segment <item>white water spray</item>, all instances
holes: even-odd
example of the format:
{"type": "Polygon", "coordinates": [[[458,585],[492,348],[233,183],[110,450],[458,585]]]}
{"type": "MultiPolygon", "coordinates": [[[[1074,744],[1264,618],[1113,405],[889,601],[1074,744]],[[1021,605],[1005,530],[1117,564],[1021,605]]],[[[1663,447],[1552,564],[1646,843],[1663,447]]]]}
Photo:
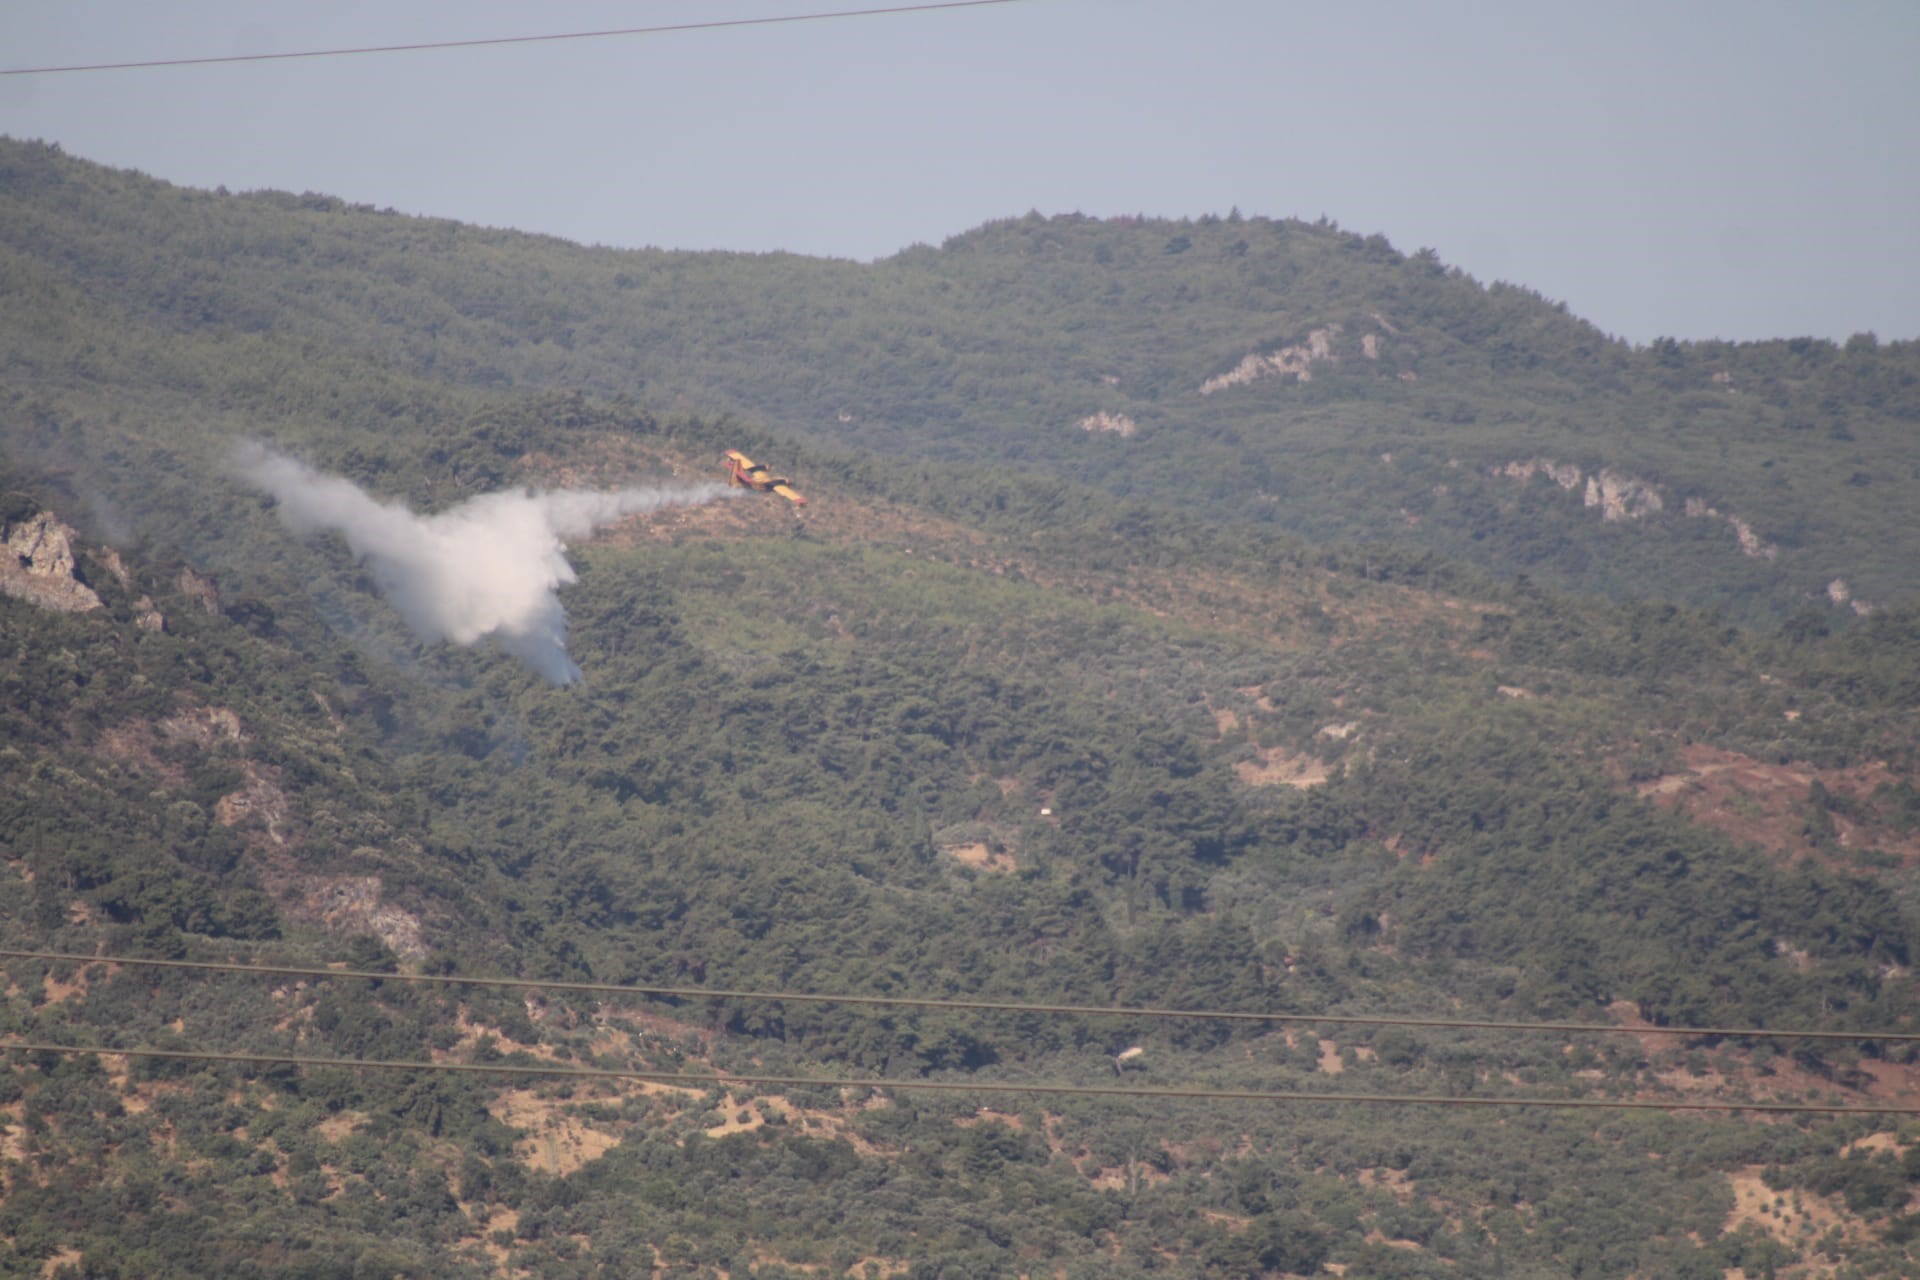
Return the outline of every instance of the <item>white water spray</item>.
{"type": "Polygon", "coordinates": [[[572,683],[581,675],[565,648],[566,618],[556,590],[576,580],[562,539],[581,537],[625,517],[671,506],[700,504],[729,494],[723,485],[593,491],[505,491],[478,496],[437,515],[420,516],[399,503],[378,501],[345,478],[323,474],[259,444],[248,443],[235,459],[237,472],[250,484],[276,498],[281,520],[302,537],[338,531],[356,557],[366,563],[381,592],[420,638],[467,646],[488,636],[556,684],[572,683]]]}

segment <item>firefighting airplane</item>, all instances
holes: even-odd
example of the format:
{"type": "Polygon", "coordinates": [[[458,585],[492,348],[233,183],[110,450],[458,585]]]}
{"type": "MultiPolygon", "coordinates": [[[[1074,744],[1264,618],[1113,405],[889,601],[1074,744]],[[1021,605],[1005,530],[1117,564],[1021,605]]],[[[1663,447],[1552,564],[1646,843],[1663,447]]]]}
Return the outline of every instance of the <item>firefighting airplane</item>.
{"type": "Polygon", "coordinates": [[[806,505],[807,499],[792,488],[790,478],[771,474],[765,466],[758,464],[739,450],[727,450],[722,459],[727,468],[729,485],[748,488],[758,492],[778,494],[798,506],[806,505]]]}

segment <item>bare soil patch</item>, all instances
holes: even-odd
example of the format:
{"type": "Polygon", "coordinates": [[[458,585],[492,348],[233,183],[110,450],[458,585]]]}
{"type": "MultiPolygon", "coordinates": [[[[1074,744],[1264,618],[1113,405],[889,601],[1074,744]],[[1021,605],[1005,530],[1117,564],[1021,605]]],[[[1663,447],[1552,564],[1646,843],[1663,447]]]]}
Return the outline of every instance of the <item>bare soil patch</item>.
{"type": "Polygon", "coordinates": [[[76,1247],[67,1246],[58,1250],[43,1262],[39,1274],[44,1278],[52,1277],[65,1268],[77,1268],[85,1258],[83,1251],[76,1247]]]}
{"type": "Polygon", "coordinates": [[[1015,860],[1009,853],[994,850],[985,843],[976,842],[958,846],[944,848],[940,851],[952,857],[963,864],[978,870],[1001,874],[1013,872],[1018,868],[1015,860]]]}
{"type": "Polygon", "coordinates": [[[1278,747],[1259,750],[1255,759],[1240,761],[1234,765],[1234,772],[1249,786],[1283,785],[1299,788],[1308,788],[1324,784],[1330,777],[1328,765],[1306,754],[1292,753],[1278,747]]]}
{"type": "Polygon", "coordinates": [[[1637,794],[1739,840],[1752,843],[1786,857],[1809,857],[1850,866],[1849,851],[1873,849],[1897,859],[1902,867],[1920,866],[1920,835],[1901,832],[1871,819],[1871,797],[1878,787],[1902,780],[1884,761],[1845,769],[1822,769],[1800,762],[1777,764],[1702,744],[1683,748],[1678,770],[1634,785],[1637,794]],[[1810,803],[1816,781],[1845,809],[1860,817],[1830,809],[1831,841],[1815,841],[1809,819],[1817,822],[1810,803]]]}
{"type": "Polygon", "coordinates": [[[566,1176],[599,1158],[619,1144],[621,1136],[591,1124],[580,1115],[570,1097],[553,1097],[531,1089],[504,1090],[488,1108],[498,1120],[521,1130],[526,1135],[514,1144],[516,1158],[532,1169],[559,1176],[566,1176]]]}
{"type": "MultiPolygon", "coordinates": [[[[1785,1244],[1804,1251],[1808,1245],[1834,1231],[1851,1247],[1872,1239],[1875,1233],[1866,1221],[1847,1210],[1839,1197],[1818,1195],[1801,1187],[1777,1193],[1763,1182],[1763,1166],[1746,1166],[1727,1175],[1736,1202],[1725,1227],[1729,1232],[1750,1223],[1785,1244]]],[[[1791,1272],[1797,1275],[1833,1274],[1832,1267],[1791,1272]]]]}
{"type": "Polygon", "coordinates": [[[365,1113],[350,1110],[337,1113],[316,1125],[315,1130],[324,1139],[330,1143],[337,1143],[354,1132],[367,1123],[368,1117],[365,1113]]]}

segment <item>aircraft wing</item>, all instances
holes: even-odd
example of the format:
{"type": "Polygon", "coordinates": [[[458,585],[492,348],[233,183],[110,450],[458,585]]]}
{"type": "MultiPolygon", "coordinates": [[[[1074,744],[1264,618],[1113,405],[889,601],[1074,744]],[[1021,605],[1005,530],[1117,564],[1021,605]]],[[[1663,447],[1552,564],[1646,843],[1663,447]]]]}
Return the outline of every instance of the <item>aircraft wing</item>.
{"type": "Polygon", "coordinates": [[[788,477],[772,474],[764,465],[758,464],[738,449],[729,449],[723,454],[728,466],[730,484],[742,486],[761,492],[776,493],[797,505],[806,505],[805,497],[792,489],[788,477]]]}

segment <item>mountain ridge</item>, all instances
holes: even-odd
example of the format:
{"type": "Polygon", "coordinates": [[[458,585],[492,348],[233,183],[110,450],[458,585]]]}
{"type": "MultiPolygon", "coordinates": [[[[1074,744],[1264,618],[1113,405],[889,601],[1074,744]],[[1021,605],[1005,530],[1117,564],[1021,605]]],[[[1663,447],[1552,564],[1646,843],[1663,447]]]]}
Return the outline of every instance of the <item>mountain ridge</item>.
{"type": "Polygon", "coordinates": [[[1916,467],[1908,424],[1920,415],[1920,344],[1897,342],[1658,343],[1630,349],[1525,289],[1476,283],[1436,259],[1320,224],[1211,217],[1183,223],[1027,215],[866,264],[763,255],[612,251],[361,210],[319,196],[218,197],[97,170],[9,143],[9,173],[45,171],[8,189],[39,198],[10,220],[20,250],[41,232],[62,238],[56,261],[91,243],[62,288],[112,282],[109,309],[130,303],[169,329],[218,313],[229,341],[286,329],[401,373],[479,388],[542,387],[727,407],[780,431],[886,453],[1024,467],[1203,511],[1211,521],[1277,525],[1319,541],[1396,541],[1575,588],[1719,605],[1746,621],[1779,623],[1843,578],[1871,602],[1911,598],[1899,495],[1916,467]],[[1486,468],[1537,455],[1638,476],[1667,490],[1671,512],[1623,540],[1487,482],[1486,468]],[[1282,376],[1199,395],[1209,380],[1338,325],[1350,350],[1309,383],[1282,376]],[[132,214],[89,218],[79,240],[59,231],[104,191],[123,188],[173,223],[131,241],[132,214]],[[1687,506],[1733,512],[1778,556],[1767,566],[1743,564],[1733,528],[1682,524],[1687,506]],[[157,289],[140,282],[156,243],[203,264],[157,289]],[[1131,435],[1078,429],[1100,412],[1126,417],[1131,435]],[[1516,517],[1539,532],[1522,541],[1488,532],[1516,517]],[[1180,314],[1177,350],[1157,330],[1168,307],[1180,314]],[[278,282],[297,264],[307,282],[297,294],[278,282]]]}

